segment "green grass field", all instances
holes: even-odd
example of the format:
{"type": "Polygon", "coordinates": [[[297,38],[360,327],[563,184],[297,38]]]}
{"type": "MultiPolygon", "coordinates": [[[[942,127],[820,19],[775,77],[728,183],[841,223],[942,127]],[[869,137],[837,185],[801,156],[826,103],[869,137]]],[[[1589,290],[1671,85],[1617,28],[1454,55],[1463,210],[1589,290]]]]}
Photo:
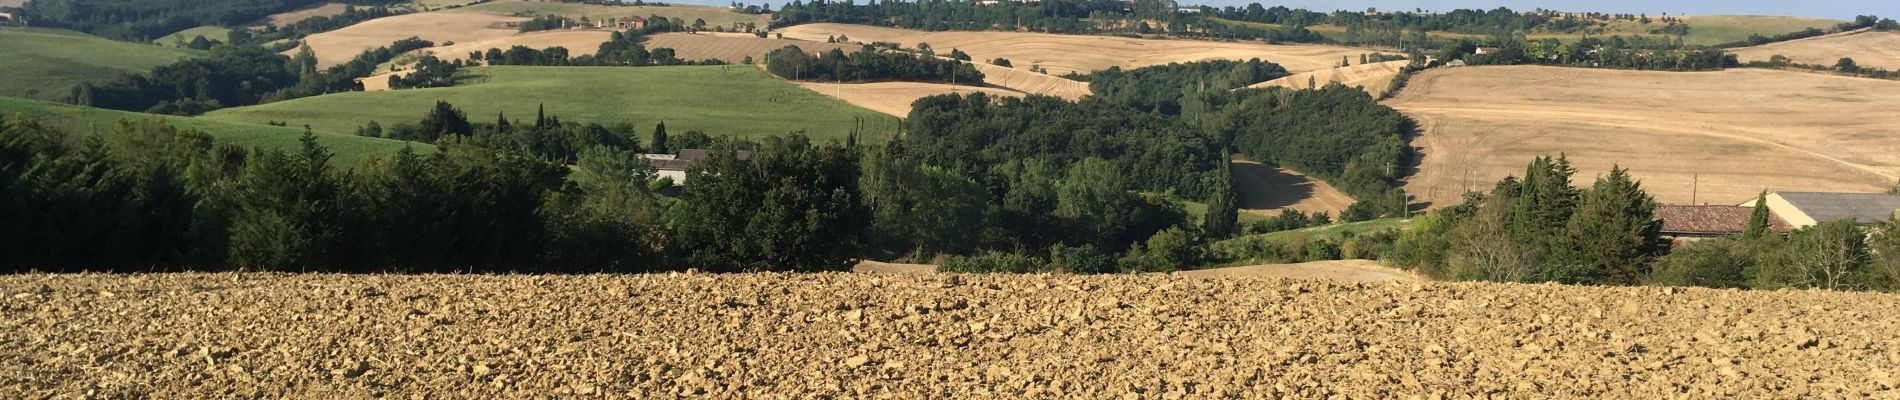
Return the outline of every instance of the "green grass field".
{"type": "Polygon", "coordinates": [[[229,43],[229,35],[232,29],[223,27],[213,26],[201,26],[173,33],[169,35],[153,40],[153,43],[163,46],[178,47],[183,47],[183,43],[187,43],[197,36],[203,36],[210,40],[229,43]]]}
{"type": "MultiPolygon", "coordinates": [[[[1191,222],[1199,223],[1204,220],[1204,216],[1208,207],[1206,203],[1184,200],[1177,197],[1172,199],[1181,203],[1191,222]]],[[[1258,214],[1243,211],[1238,214],[1238,221],[1242,224],[1247,224],[1260,221],[1264,221],[1268,218],[1258,214]]]]}
{"type": "MultiPolygon", "coordinates": [[[[0,118],[10,118],[21,115],[52,127],[95,134],[110,131],[118,121],[151,118],[161,119],[175,126],[203,131],[222,143],[233,143],[248,147],[290,149],[299,146],[303,128],[225,122],[186,117],[165,116],[77,106],[0,96],[0,118]]],[[[335,154],[334,163],[338,165],[354,165],[370,157],[394,154],[406,145],[413,145],[418,152],[429,153],[436,151],[433,145],[354,136],[318,133],[318,140],[335,154]]]]}
{"type": "Polygon", "coordinates": [[[769,24],[769,15],[755,15],[733,12],[725,8],[693,5],[658,6],[609,5],[549,2],[496,1],[457,8],[455,12],[477,12],[508,15],[530,14],[549,15],[558,15],[574,18],[585,16],[590,19],[621,18],[634,16],[645,17],[656,15],[671,18],[679,18],[688,25],[697,19],[705,19],[708,29],[718,26],[734,27],[738,23],[751,22],[762,28],[769,24]]]}
{"type": "Polygon", "coordinates": [[[315,131],[345,135],[373,120],[386,127],[400,122],[414,124],[441,99],[466,111],[472,121],[493,121],[498,113],[505,113],[512,119],[533,119],[538,105],[545,105],[547,113],[567,121],[607,123],[632,122],[642,131],[649,131],[656,122],[664,121],[670,133],[698,130],[714,135],[758,137],[802,130],[815,139],[843,139],[859,119],[864,121],[864,140],[877,142],[894,134],[895,118],[845,103],[772,77],[755,67],[733,66],[622,67],[540,67],[502,66],[471,68],[472,82],[453,87],[372,92],[349,92],[215,111],[201,118],[255,124],[281,120],[293,126],[310,125],[315,131]]]}
{"type": "Polygon", "coordinates": [[[145,73],[157,66],[173,63],[183,59],[201,56],[204,52],[151,45],[115,41],[70,31],[27,28],[0,28],[0,96],[53,100],[66,97],[74,86],[85,81],[109,78],[116,72],[145,73]]]}

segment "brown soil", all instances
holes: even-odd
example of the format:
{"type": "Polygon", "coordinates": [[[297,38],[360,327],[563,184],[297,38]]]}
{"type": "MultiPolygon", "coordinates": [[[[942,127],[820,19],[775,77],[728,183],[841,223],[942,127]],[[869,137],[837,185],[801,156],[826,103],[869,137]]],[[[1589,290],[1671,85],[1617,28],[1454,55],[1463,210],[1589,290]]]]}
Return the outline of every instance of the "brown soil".
{"type": "Polygon", "coordinates": [[[1900,32],[1880,32],[1864,29],[1856,31],[1737,49],[1731,51],[1743,62],[1768,60],[1775,55],[1783,55],[1798,63],[1815,65],[1834,66],[1840,58],[1853,58],[1857,65],[1891,70],[1900,69],[1900,32]]]}
{"type": "Polygon", "coordinates": [[[1390,61],[1388,62],[1354,65],[1349,67],[1318,70],[1300,73],[1248,86],[1253,88],[1274,87],[1282,87],[1296,89],[1308,89],[1310,85],[1324,86],[1329,83],[1336,82],[1352,87],[1359,87],[1376,97],[1384,93],[1402,68],[1411,61],[1390,61]]]}
{"type": "Polygon", "coordinates": [[[1249,161],[1234,161],[1232,165],[1235,178],[1239,205],[1242,210],[1270,216],[1275,215],[1282,209],[1292,209],[1309,213],[1324,212],[1337,216],[1356,201],[1352,198],[1326,183],[1291,170],[1249,161]]]}
{"type": "Polygon", "coordinates": [[[1376,261],[1366,260],[1336,260],[1289,264],[1270,264],[1176,272],[1177,276],[1206,278],[1223,277],[1241,277],[1276,278],[1374,283],[1379,282],[1410,282],[1423,280],[1416,275],[1410,272],[1385,266],[1376,261]]]}
{"type": "Polygon", "coordinates": [[[1574,179],[1583,186],[1616,165],[1629,169],[1647,191],[1665,203],[1741,204],[1763,190],[1880,192],[1900,178],[1900,131],[1900,107],[1900,82],[1751,69],[1686,73],[1519,66],[1442,68],[1416,74],[1402,93],[1386,103],[1418,120],[1424,131],[1412,144],[1421,150],[1422,163],[1404,188],[1418,201],[1441,207],[1458,201],[1466,190],[1483,190],[1507,175],[1521,174],[1526,163],[1536,156],[1565,153],[1579,170],[1574,179]]]}
{"type": "Polygon", "coordinates": [[[1116,66],[1130,68],[1171,63],[1223,59],[1241,60],[1259,58],[1279,64],[1291,71],[1298,72],[1334,68],[1342,59],[1377,52],[1369,49],[1324,45],[1270,45],[1259,43],[1141,39],[1110,36],[1073,35],[1015,32],[931,32],[847,24],[819,23],[792,26],[774,31],[789,39],[824,41],[828,37],[844,35],[856,43],[891,42],[914,48],[920,43],[928,43],[938,53],[947,54],[953,49],[959,49],[971,55],[973,59],[982,62],[1001,57],[1009,59],[1014,67],[1025,69],[1038,63],[1056,76],[1076,70],[1084,73],[1116,66]]]}
{"type": "Polygon", "coordinates": [[[922,97],[943,94],[964,94],[979,92],[995,96],[1022,96],[1022,93],[996,88],[975,86],[909,82],[885,82],[844,84],[813,82],[793,82],[800,86],[825,95],[840,99],[857,106],[898,117],[906,117],[911,109],[912,103],[922,97]]]}
{"type": "Polygon", "coordinates": [[[1427,283],[1348,284],[1251,278],[1202,279],[1167,276],[771,274],[721,275],[692,274],[559,276],[185,274],[19,275],[0,277],[0,366],[0,398],[531,398],[564,397],[661,398],[1368,398],[1439,397],[1616,398],[1892,398],[1900,395],[1899,297],[1892,294],[1427,283]]]}

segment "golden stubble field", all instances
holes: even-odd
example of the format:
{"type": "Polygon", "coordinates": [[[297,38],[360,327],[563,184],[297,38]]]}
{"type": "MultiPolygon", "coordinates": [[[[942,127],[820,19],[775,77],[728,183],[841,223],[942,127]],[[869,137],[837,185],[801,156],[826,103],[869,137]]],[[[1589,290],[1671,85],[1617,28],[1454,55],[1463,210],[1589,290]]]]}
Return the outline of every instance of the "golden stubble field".
{"type": "MultiPolygon", "coordinates": [[[[507,23],[523,21],[527,18],[478,13],[426,12],[373,19],[344,28],[308,36],[305,41],[319,59],[319,69],[347,62],[365,50],[390,44],[395,41],[413,36],[432,41],[439,45],[449,42],[466,43],[505,38],[517,35],[517,28],[506,27],[507,23]]],[[[587,51],[594,51],[599,42],[594,42],[595,46],[588,46],[587,51]]],[[[285,54],[293,54],[299,50],[293,49],[285,54]]]]}
{"type": "Polygon", "coordinates": [[[755,63],[764,63],[766,53],[793,44],[808,53],[824,53],[836,48],[847,53],[859,51],[863,46],[854,44],[840,44],[768,38],[760,38],[747,34],[675,33],[658,34],[649,36],[645,44],[649,49],[658,48],[672,48],[678,58],[689,60],[717,59],[734,64],[741,63],[747,56],[752,57],[755,63]]]}
{"type": "Polygon", "coordinates": [[[1893,294],[1427,282],[1360,284],[1251,278],[1200,278],[1163,275],[892,275],[848,274],[461,275],[187,274],[0,275],[0,366],[0,397],[7,398],[849,398],[1302,398],[1511,397],[1538,398],[1892,398],[1900,395],[1899,297],[1893,294]]]}
{"type": "Polygon", "coordinates": [[[1072,71],[1086,73],[1115,66],[1130,68],[1171,63],[1223,59],[1242,60],[1258,58],[1277,63],[1294,72],[1333,68],[1344,58],[1357,59],[1359,55],[1377,52],[1369,49],[1324,45],[1269,45],[1261,43],[1141,39],[1107,36],[1071,35],[1017,32],[930,32],[849,24],[817,23],[792,26],[774,31],[790,38],[823,42],[828,37],[843,35],[856,42],[894,42],[906,47],[915,47],[920,43],[928,43],[938,54],[947,54],[954,48],[970,54],[975,61],[984,62],[1000,57],[1009,59],[1016,68],[1026,69],[1033,65],[1040,65],[1052,74],[1059,75],[1072,71]]]}
{"type": "Polygon", "coordinates": [[[1856,31],[1730,50],[1743,62],[1756,61],[1766,61],[1775,55],[1783,55],[1797,63],[1828,66],[1833,66],[1842,58],[1852,58],[1859,66],[1880,68],[1891,70],[1900,69],[1900,32],[1880,32],[1865,29],[1856,31]]]}
{"type": "Polygon", "coordinates": [[[857,106],[898,117],[906,117],[910,111],[912,103],[921,98],[933,95],[983,93],[994,96],[1022,96],[1022,93],[998,88],[978,86],[912,82],[838,83],[808,82],[796,81],[795,84],[818,93],[840,99],[857,106]]]}
{"type": "Polygon", "coordinates": [[[1323,86],[1335,82],[1352,87],[1360,87],[1376,98],[1387,90],[1402,68],[1411,61],[1389,61],[1385,62],[1353,65],[1348,67],[1317,70],[1299,73],[1249,86],[1251,88],[1278,87],[1297,89],[1308,89],[1310,85],[1323,86]]]}
{"type": "Polygon", "coordinates": [[[1778,71],[1739,69],[1717,72],[1652,72],[1529,66],[1437,68],[1414,76],[1402,94],[1385,103],[1418,120],[1424,132],[1412,142],[1423,154],[1422,164],[1404,187],[1417,200],[1441,207],[1457,201],[1463,191],[1487,189],[1506,175],[1520,175],[1532,157],[1565,153],[1579,170],[1574,183],[1585,186],[1616,164],[1629,169],[1662,203],[1740,204],[1763,190],[1882,192],[1900,176],[1900,106],[1900,82],[1778,71]]]}

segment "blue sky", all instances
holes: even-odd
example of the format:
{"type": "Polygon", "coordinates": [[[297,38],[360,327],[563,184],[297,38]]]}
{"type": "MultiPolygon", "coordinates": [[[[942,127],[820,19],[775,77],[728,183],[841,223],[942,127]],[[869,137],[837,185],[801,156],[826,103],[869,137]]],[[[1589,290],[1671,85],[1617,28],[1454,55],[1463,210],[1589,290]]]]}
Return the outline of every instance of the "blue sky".
{"type": "Polygon", "coordinates": [[[1357,10],[1374,7],[1384,10],[1408,10],[1423,8],[1428,10],[1471,9],[1490,9],[1502,6],[1522,11],[1540,8],[1568,11],[1587,11],[1621,13],[1646,13],[1657,16],[1666,12],[1672,15],[1774,15],[1850,19],[1857,15],[1873,14],[1891,18],[1900,18],[1900,0],[1715,0],[1693,1],[1621,0],[1446,0],[1425,1],[1379,0],[1291,0],[1269,1],[1241,0],[1176,0],[1184,4],[1200,4],[1214,6],[1242,5],[1257,2],[1267,6],[1280,5],[1324,11],[1331,11],[1336,9],[1357,10]]]}

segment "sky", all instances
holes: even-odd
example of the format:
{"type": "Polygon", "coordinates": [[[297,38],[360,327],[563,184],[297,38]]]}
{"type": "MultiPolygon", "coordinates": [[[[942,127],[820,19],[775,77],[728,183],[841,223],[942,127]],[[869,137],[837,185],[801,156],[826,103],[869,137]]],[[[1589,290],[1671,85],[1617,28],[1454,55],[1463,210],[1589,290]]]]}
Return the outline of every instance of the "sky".
{"type": "Polygon", "coordinates": [[[1900,18],[1900,0],[1639,0],[1361,0],[1176,0],[1183,4],[1196,4],[1214,6],[1239,6],[1255,2],[1268,6],[1283,5],[1294,8],[1305,8],[1317,11],[1358,10],[1373,7],[1383,10],[1411,10],[1420,8],[1438,11],[1463,8],[1470,9],[1493,9],[1501,6],[1520,11],[1527,11],[1539,8],[1567,11],[1622,13],[1645,13],[1655,16],[1666,12],[1673,15],[1768,15],[1850,19],[1857,15],[1873,14],[1891,18],[1900,18]]]}

